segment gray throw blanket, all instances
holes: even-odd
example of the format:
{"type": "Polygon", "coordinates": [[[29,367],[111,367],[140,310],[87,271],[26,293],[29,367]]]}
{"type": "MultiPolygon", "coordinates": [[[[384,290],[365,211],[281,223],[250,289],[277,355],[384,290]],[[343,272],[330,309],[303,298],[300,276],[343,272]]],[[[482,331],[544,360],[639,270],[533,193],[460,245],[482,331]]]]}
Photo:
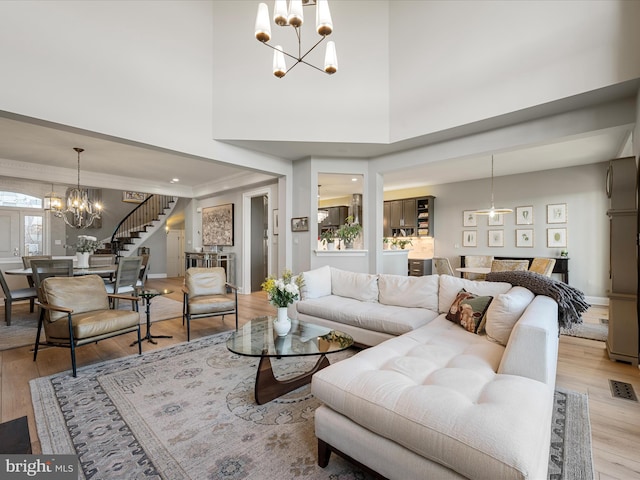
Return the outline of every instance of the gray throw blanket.
{"type": "Polygon", "coordinates": [[[525,287],[537,295],[544,295],[553,298],[558,304],[558,317],[559,327],[570,329],[573,325],[582,323],[581,313],[585,312],[590,306],[585,300],[583,292],[567,284],[534,272],[524,271],[507,271],[503,272],[492,272],[486,275],[486,281],[505,282],[515,285],[525,287]]]}

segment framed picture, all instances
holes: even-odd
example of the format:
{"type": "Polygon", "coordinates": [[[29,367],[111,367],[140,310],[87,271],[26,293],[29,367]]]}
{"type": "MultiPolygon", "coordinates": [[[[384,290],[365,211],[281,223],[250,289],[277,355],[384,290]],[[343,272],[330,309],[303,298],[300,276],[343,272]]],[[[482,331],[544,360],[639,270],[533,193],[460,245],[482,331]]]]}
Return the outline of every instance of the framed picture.
{"type": "Polygon", "coordinates": [[[488,247],[504,247],[504,230],[488,230],[488,247]]]}
{"type": "Polygon", "coordinates": [[[307,231],[309,230],[309,226],[308,217],[295,217],[291,219],[291,224],[292,232],[300,232],[307,231]]]}
{"type": "Polygon", "coordinates": [[[463,247],[477,247],[477,231],[473,230],[466,230],[468,231],[463,231],[463,247]]]}
{"type": "Polygon", "coordinates": [[[504,215],[502,214],[497,214],[492,217],[490,216],[486,217],[488,218],[488,226],[503,226],[504,224],[504,215]]]}
{"type": "Polygon", "coordinates": [[[548,204],[547,207],[547,224],[562,224],[567,223],[567,204],[548,204]]]}
{"type": "Polygon", "coordinates": [[[534,246],[533,237],[534,233],[533,229],[516,229],[516,247],[532,248],[534,246]]]}
{"type": "Polygon", "coordinates": [[[272,225],[273,235],[278,235],[279,223],[279,210],[274,208],[273,213],[273,221],[272,225]]]}
{"type": "Polygon", "coordinates": [[[234,246],[234,204],[225,204],[218,206],[203,208],[202,213],[202,242],[204,246],[234,246]]]}
{"type": "Polygon", "coordinates": [[[567,228],[547,228],[547,248],[567,248],[567,228]]]}
{"type": "Polygon", "coordinates": [[[520,206],[516,208],[516,225],[533,225],[533,206],[520,206]]]}
{"type": "Polygon", "coordinates": [[[122,200],[123,202],[132,203],[142,203],[146,198],[147,194],[141,192],[127,191],[123,191],[123,196],[122,200]]]}
{"type": "Polygon", "coordinates": [[[463,211],[463,226],[466,227],[476,227],[477,225],[477,217],[475,211],[469,210],[467,211],[463,211]]]}

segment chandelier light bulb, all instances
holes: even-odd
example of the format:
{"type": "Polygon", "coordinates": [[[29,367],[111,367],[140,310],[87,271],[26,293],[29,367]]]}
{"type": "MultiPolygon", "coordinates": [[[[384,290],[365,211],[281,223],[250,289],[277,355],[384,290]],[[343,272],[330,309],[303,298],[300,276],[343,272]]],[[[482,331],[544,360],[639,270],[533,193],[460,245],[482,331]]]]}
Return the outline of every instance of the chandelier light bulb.
{"type": "Polygon", "coordinates": [[[328,0],[317,0],[316,7],[316,30],[319,35],[326,36],[332,34],[333,28],[332,21],[328,3],[328,0]]]}
{"type": "Polygon", "coordinates": [[[273,73],[276,77],[281,78],[285,76],[287,71],[285,59],[281,45],[277,45],[274,50],[273,65],[273,73]]]}
{"type": "Polygon", "coordinates": [[[286,0],[276,0],[274,7],[274,13],[273,20],[276,25],[283,26],[288,26],[288,17],[286,0]]]}
{"type": "Polygon", "coordinates": [[[338,64],[336,51],[335,44],[332,40],[327,43],[326,49],[324,67],[324,71],[329,74],[333,74],[337,72],[338,68],[338,64]]]}
{"type": "Polygon", "coordinates": [[[255,35],[256,39],[263,43],[269,41],[271,37],[270,23],[269,21],[268,6],[264,3],[260,3],[258,6],[258,10],[255,25],[255,35]]]}
{"type": "Polygon", "coordinates": [[[288,21],[289,25],[297,28],[302,26],[304,20],[303,15],[303,11],[302,0],[290,0],[288,16],[288,21]]]}

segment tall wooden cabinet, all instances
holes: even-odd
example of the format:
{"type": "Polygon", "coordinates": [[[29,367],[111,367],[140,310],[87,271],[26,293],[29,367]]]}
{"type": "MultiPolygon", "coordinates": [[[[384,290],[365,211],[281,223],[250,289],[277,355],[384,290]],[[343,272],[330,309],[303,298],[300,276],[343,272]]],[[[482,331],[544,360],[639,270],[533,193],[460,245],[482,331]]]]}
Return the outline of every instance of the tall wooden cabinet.
{"type": "Polygon", "coordinates": [[[431,196],[412,198],[388,201],[384,201],[383,212],[383,233],[385,237],[401,236],[403,231],[406,236],[433,236],[433,223],[434,201],[435,197],[431,196]]]}
{"type": "Polygon", "coordinates": [[[638,365],[639,345],[638,317],[637,313],[638,273],[637,244],[638,229],[637,194],[637,168],[634,156],[620,159],[611,160],[607,173],[607,194],[610,200],[610,208],[607,213],[610,220],[610,265],[611,293],[609,297],[609,329],[606,347],[610,358],[638,365]]]}

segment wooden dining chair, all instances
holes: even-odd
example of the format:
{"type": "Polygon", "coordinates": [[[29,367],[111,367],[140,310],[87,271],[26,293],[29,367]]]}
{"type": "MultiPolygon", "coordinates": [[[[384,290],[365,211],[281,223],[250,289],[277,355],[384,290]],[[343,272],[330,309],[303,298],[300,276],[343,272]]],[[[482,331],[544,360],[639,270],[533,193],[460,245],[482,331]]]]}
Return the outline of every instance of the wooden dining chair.
{"type": "MultiPolygon", "coordinates": [[[[140,271],[143,258],[140,256],[133,256],[131,257],[122,257],[119,262],[114,282],[105,285],[108,294],[134,294],[140,271]]],[[[118,298],[114,298],[114,303],[113,308],[118,309],[118,298]]],[[[137,306],[137,301],[135,306],[137,306]]]]}
{"type": "Polygon", "coordinates": [[[30,263],[32,271],[32,276],[34,281],[34,285],[38,293],[40,300],[40,290],[44,279],[56,276],[73,277],[73,259],[40,259],[38,260],[31,260],[30,263]]]}
{"type": "Polygon", "coordinates": [[[7,327],[11,325],[11,318],[13,302],[28,300],[30,301],[30,312],[34,312],[34,302],[37,298],[37,291],[35,287],[10,290],[3,273],[0,270],[0,283],[5,297],[4,301],[5,309],[5,319],[7,327]]]}

